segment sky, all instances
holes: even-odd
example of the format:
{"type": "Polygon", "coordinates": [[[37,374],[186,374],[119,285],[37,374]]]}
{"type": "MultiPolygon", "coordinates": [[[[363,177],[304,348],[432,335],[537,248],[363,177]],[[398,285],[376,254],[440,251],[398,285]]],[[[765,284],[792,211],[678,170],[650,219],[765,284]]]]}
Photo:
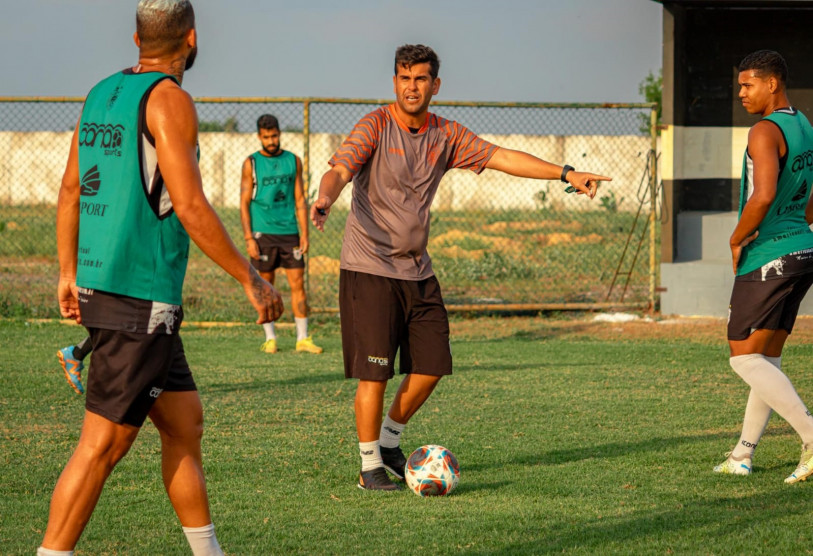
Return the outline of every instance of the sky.
{"type": "MultiPolygon", "coordinates": [[[[404,43],[422,43],[433,47],[441,59],[439,100],[538,102],[642,102],[637,86],[649,74],[660,70],[662,55],[662,5],[648,0],[322,0],[194,0],[200,51],[194,68],[184,78],[184,87],[195,97],[322,97],[391,99],[394,49],[404,43]]],[[[83,96],[99,80],[138,61],[133,39],[136,0],[2,0],[0,24],[0,96],[83,96]]]]}

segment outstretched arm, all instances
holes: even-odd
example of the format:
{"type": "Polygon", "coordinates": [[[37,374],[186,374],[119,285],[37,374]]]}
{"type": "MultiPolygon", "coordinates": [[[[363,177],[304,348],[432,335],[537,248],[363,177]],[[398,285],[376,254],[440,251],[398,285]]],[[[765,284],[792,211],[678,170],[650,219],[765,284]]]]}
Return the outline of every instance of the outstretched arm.
{"type": "MultiPolygon", "coordinates": [[[[563,167],[546,161],[524,152],[499,147],[486,164],[486,168],[497,170],[513,176],[546,180],[561,179],[563,167]]],[[[590,173],[571,170],[566,175],[567,182],[577,189],[579,194],[587,194],[591,199],[595,197],[598,186],[598,181],[612,181],[610,177],[590,173]]]]}
{"type": "Polygon", "coordinates": [[[206,255],[241,283],[250,301],[258,313],[258,324],[275,320],[283,313],[280,294],[268,283],[260,278],[249,262],[236,248],[215,212],[204,195],[196,154],[198,125],[196,112],[191,97],[173,82],[163,80],[153,91],[147,104],[146,115],[147,125],[154,138],[158,162],[175,211],[182,224],[190,236],[206,255]]]}
{"type": "Polygon", "coordinates": [[[346,185],[353,177],[351,172],[341,164],[337,164],[324,174],[320,182],[319,195],[311,207],[310,213],[311,219],[317,229],[324,232],[324,225],[330,212],[330,208],[346,185]]]}

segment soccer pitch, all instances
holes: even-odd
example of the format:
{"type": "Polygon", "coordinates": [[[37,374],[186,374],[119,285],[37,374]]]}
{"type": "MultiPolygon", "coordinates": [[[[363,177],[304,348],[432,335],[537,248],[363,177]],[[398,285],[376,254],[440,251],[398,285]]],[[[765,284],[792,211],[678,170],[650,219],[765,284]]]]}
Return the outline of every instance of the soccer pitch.
{"type": "MultiPolygon", "coordinates": [[[[720,476],[710,472],[737,440],[748,387],[728,368],[724,321],[596,323],[586,319],[501,318],[453,319],[451,332],[456,374],[444,381],[406,429],[402,443],[407,454],[422,444],[441,443],[455,453],[461,465],[461,483],[450,497],[422,499],[405,490],[397,493],[363,492],[356,487],[359,463],[352,408],[355,382],[343,379],[337,320],[315,318],[311,329],[326,353],[317,356],[294,353],[293,330],[280,330],[280,353],[272,356],[258,352],[262,337],[259,327],[184,328],[181,335],[203,400],[206,423],[203,450],[213,516],[219,539],[227,554],[597,554],[709,554],[805,552],[813,545],[808,506],[813,484],[785,485],[782,480],[794,469],[800,452],[796,435],[781,418],[774,416],[758,449],[751,477],[720,476]]],[[[55,355],[58,348],[83,338],[83,328],[61,324],[0,321],[2,393],[0,397],[0,554],[32,554],[42,539],[52,487],[78,438],[84,404],[63,379],[55,355]]],[[[79,545],[77,554],[189,554],[188,547],[161,484],[159,439],[153,425],[146,425],[135,445],[113,473],[79,545]]],[[[783,366],[804,400],[813,405],[812,321],[801,319],[786,348],[783,366]]],[[[390,400],[397,381],[387,389],[390,400]]]]}

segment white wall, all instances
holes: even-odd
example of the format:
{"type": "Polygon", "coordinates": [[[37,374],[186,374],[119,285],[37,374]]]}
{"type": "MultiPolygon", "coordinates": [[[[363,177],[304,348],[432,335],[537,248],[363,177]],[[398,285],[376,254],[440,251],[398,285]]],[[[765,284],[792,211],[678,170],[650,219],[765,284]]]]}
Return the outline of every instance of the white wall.
{"type": "MultiPolygon", "coordinates": [[[[528,152],[556,164],[570,164],[578,169],[609,175],[614,181],[602,185],[598,198],[614,193],[620,210],[637,210],[636,194],[639,190],[650,146],[650,138],[637,136],[560,136],[482,135],[483,139],[504,147],[528,152]]],[[[0,172],[0,203],[8,205],[40,203],[55,204],[70,145],[71,132],[0,132],[0,172]]],[[[593,209],[597,207],[575,196],[563,194],[564,185],[557,180],[545,181],[522,179],[488,170],[479,176],[470,171],[454,170],[445,176],[435,201],[435,208],[461,210],[496,209],[532,209],[540,207],[535,197],[540,190],[547,191],[547,203],[556,208],[593,209]]],[[[200,165],[206,194],[215,206],[238,207],[241,169],[245,158],[260,147],[254,133],[218,133],[200,134],[200,165]]],[[[343,135],[311,134],[310,191],[314,196],[321,176],[328,168],[327,161],[343,139],[343,135]]],[[[302,133],[283,132],[282,147],[301,156],[304,150],[302,133]]],[[[345,191],[339,201],[339,205],[348,205],[351,192],[345,191]]]]}

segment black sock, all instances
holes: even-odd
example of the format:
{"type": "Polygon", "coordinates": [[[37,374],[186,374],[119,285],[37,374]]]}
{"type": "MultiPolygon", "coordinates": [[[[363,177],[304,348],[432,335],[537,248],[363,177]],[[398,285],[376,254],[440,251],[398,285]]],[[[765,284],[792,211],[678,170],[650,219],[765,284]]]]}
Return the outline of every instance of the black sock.
{"type": "Polygon", "coordinates": [[[87,337],[78,344],[73,348],[73,352],[74,358],[81,361],[92,351],[92,345],[90,341],[90,337],[87,337]]]}

